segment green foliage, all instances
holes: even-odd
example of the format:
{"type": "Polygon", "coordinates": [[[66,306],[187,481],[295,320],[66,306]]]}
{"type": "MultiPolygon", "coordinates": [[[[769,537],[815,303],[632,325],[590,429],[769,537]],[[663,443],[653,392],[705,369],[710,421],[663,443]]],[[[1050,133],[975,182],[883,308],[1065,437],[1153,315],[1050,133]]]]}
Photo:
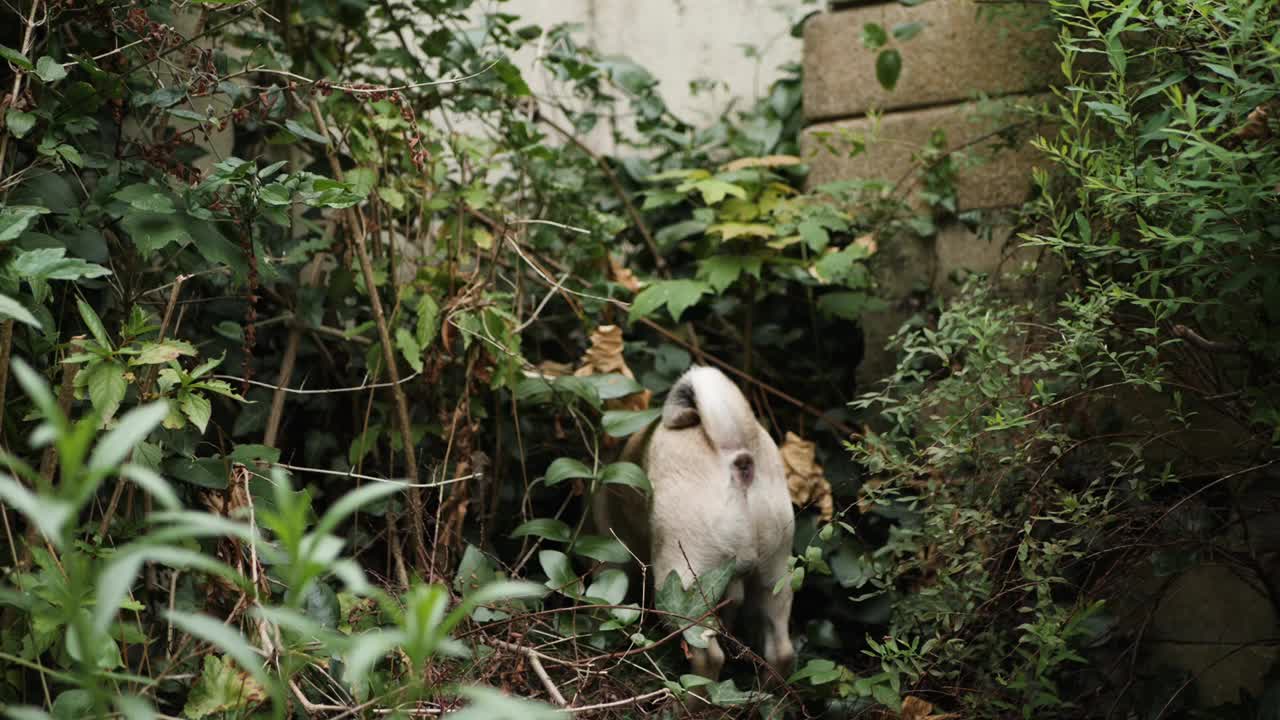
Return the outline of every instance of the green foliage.
{"type": "Polygon", "coordinates": [[[1113,659],[1145,648],[1142,631],[1156,607],[1133,610],[1130,594],[1148,593],[1152,607],[1162,602],[1146,580],[1196,566],[1216,548],[1234,547],[1231,565],[1252,583],[1273,582],[1257,560],[1271,545],[1239,546],[1231,527],[1252,522],[1242,510],[1264,493],[1256,470],[1270,466],[1275,449],[1277,364],[1271,285],[1280,272],[1273,252],[1280,166],[1275,129],[1264,120],[1277,104],[1280,15],[1272,2],[1095,2],[1052,2],[1066,82],[1049,117],[1058,129],[1035,143],[1054,165],[1035,174],[1039,197],[1020,212],[1020,239],[1043,252],[1038,272],[1060,272],[1059,287],[1049,295],[1010,297],[1010,282],[971,277],[963,292],[900,330],[893,340],[900,365],[881,387],[856,401],[871,427],[850,449],[869,474],[859,491],[860,514],[846,513],[845,524],[798,547],[797,568],[822,575],[805,550],[816,551],[855,604],[881,601],[888,610],[864,650],[878,667],[813,658],[794,675],[837,703],[861,697],[908,713],[900,698],[922,697],[969,717],[1093,717],[1102,706],[1118,717],[1244,717],[1263,712],[1264,698],[1242,697],[1237,705],[1192,710],[1178,690],[1182,677],[1138,662],[1118,671],[1113,659]],[[1171,519],[1191,506],[1207,520],[1191,532],[1171,519]],[[887,685],[868,686],[875,670],[887,685]]]}

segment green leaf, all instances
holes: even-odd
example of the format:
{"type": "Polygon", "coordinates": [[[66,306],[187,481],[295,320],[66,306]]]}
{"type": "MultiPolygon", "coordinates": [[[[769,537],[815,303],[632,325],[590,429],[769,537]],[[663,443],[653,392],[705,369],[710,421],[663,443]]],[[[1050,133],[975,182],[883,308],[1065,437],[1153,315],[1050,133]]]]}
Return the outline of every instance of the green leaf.
{"type": "Polygon", "coordinates": [[[536,518],[520,525],[510,534],[513,539],[530,535],[560,542],[567,542],[573,533],[571,529],[565,522],[552,518],[536,518]]]}
{"type": "Polygon", "coordinates": [[[347,455],[348,462],[353,466],[359,465],[364,457],[375,447],[383,426],[375,423],[370,425],[355,438],[349,447],[347,455]]]}
{"type": "Polygon", "coordinates": [[[27,205],[25,206],[16,206],[0,207],[0,243],[12,241],[22,235],[36,216],[51,212],[45,207],[27,205]]]}
{"type": "Polygon", "coordinates": [[[665,304],[674,322],[678,322],[684,311],[696,304],[701,296],[711,291],[710,285],[694,280],[669,280],[652,284],[637,295],[632,304],[629,317],[633,321],[639,318],[646,317],[665,304]]]}
{"type": "Polygon", "coordinates": [[[140,253],[145,258],[157,251],[175,242],[185,246],[191,242],[191,236],[177,214],[138,212],[125,215],[121,221],[121,226],[127,233],[140,253]]]}
{"type": "Polygon", "coordinates": [[[338,501],[333,504],[316,525],[313,534],[322,535],[332,532],[348,516],[357,512],[360,508],[388,497],[404,490],[406,486],[398,482],[376,482],[345,493],[338,501]]]}
{"type": "Polygon", "coordinates": [[[715,224],[706,228],[706,232],[718,234],[722,240],[726,241],[741,237],[772,237],[776,235],[776,229],[771,225],[760,223],[742,223],[732,222],[715,224]]]}
{"type": "Polygon", "coordinates": [[[895,88],[902,69],[902,59],[900,53],[895,49],[889,49],[879,52],[876,61],[876,76],[879,83],[886,89],[891,91],[895,88]]]}
{"type": "Polygon", "coordinates": [[[19,139],[23,138],[35,127],[37,120],[36,115],[32,113],[9,109],[6,114],[5,120],[7,129],[12,136],[19,139]]]}
{"type": "Polygon", "coordinates": [[[547,587],[564,593],[575,598],[580,592],[578,578],[567,555],[562,552],[554,550],[541,550],[538,555],[539,564],[548,578],[547,587]]]}
{"type": "Polygon", "coordinates": [[[167,402],[162,400],[132,409],[123,415],[114,427],[101,438],[90,456],[88,466],[92,471],[108,471],[118,466],[138,444],[142,442],[161,422],[169,411],[167,402]]]}
{"type": "Polygon", "coordinates": [[[415,372],[420,373],[424,370],[423,352],[421,347],[418,343],[414,334],[404,327],[397,327],[395,333],[395,343],[397,348],[406,361],[415,372]]]}
{"type": "Polygon", "coordinates": [[[429,295],[423,295],[419,300],[415,310],[417,317],[415,336],[418,346],[423,350],[429,348],[434,341],[439,331],[439,307],[435,299],[429,295]]]}
{"type": "Polygon", "coordinates": [[[615,538],[591,535],[583,535],[576,540],[571,549],[574,554],[594,559],[602,562],[617,563],[625,563],[633,558],[625,546],[615,538]]]}
{"type": "MultiPolygon", "coordinates": [[[[726,562],[697,576],[686,591],[677,571],[672,570],[664,580],[655,598],[656,608],[670,614],[666,621],[674,627],[682,627],[705,614],[718,604],[734,574],[736,560],[730,557],[726,562]]],[[[709,618],[700,625],[696,625],[684,630],[685,641],[697,647],[707,647],[706,629],[716,626],[714,621],[709,618]]]]}
{"type": "Polygon", "coordinates": [[[88,374],[86,381],[91,402],[104,422],[110,420],[115,414],[124,398],[127,388],[127,383],[124,376],[126,368],[118,363],[106,361],[93,365],[87,370],[88,374]]]}
{"type": "Polygon", "coordinates": [[[861,39],[863,46],[868,49],[875,50],[885,45],[888,41],[888,35],[883,27],[876,23],[865,23],[862,28],[861,39]]]}
{"type": "Polygon", "coordinates": [[[199,430],[203,434],[211,417],[212,410],[210,400],[192,391],[186,391],[180,394],[179,405],[182,412],[199,430]]]}
{"type": "Polygon", "coordinates": [[[104,348],[111,348],[113,347],[108,334],[99,317],[92,307],[82,299],[77,298],[77,305],[80,316],[96,341],[104,348]]]}
{"type": "Polygon", "coordinates": [[[164,614],[175,627],[199,640],[205,641],[217,647],[233,658],[246,671],[261,684],[267,682],[262,659],[240,633],[216,618],[207,615],[171,610],[164,614]]]}
{"type": "Polygon", "coordinates": [[[637,411],[613,410],[607,411],[602,418],[602,424],[606,433],[614,437],[625,437],[644,429],[662,415],[661,407],[637,411]]]}
{"type": "Polygon", "coordinates": [[[21,69],[30,71],[34,69],[34,66],[28,58],[20,52],[4,45],[0,45],[0,57],[12,63],[21,69]]]}
{"type": "Polygon", "coordinates": [[[625,397],[643,391],[644,387],[633,379],[619,373],[605,373],[585,376],[578,378],[592,387],[595,391],[597,398],[602,401],[625,397]]]}
{"type": "Polygon", "coordinates": [[[139,464],[127,463],[120,470],[120,475],[136,484],[154,498],[165,510],[177,511],[182,509],[182,504],[176,493],[170,484],[156,472],[139,464]]]}
{"type": "Polygon", "coordinates": [[[869,297],[866,293],[858,292],[832,292],[818,297],[817,308],[824,317],[834,317],[857,322],[865,312],[876,310],[883,306],[883,301],[869,297]]]}
{"type": "Polygon", "coordinates": [[[62,546],[62,529],[77,510],[70,503],[53,497],[38,496],[32,493],[10,476],[0,473],[0,501],[24,515],[46,537],[56,546],[62,546]]]}
{"type": "Polygon", "coordinates": [[[0,317],[8,317],[38,329],[42,329],[41,325],[34,315],[27,310],[23,305],[16,300],[4,294],[0,294],[0,317]]]}
{"type": "Polygon", "coordinates": [[[553,486],[569,479],[589,479],[594,477],[594,472],[583,463],[571,458],[557,458],[548,468],[545,478],[545,485],[553,486]]]}
{"type": "Polygon", "coordinates": [[[625,597],[629,584],[629,579],[625,570],[610,568],[599,573],[589,586],[585,594],[589,598],[593,598],[612,605],[621,604],[625,597]]]}
{"type": "Polygon", "coordinates": [[[183,710],[183,717],[198,720],[211,715],[220,715],[224,713],[245,714],[266,699],[266,692],[260,684],[247,674],[236,669],[228,656],[205,655],[202,674],[192,687],[183,710]]]}
{"type": "Polygon", "coordinates": [[[816,252],[820,252],[826,248],[830,240],[828,231],[820,222],[814,219],[806,219],[797,226],[797,231],[801,237],[812,251],[816,252]]]}
{"type": "Polygon", "coordinates": [[[691,189],[697,190],[701,195],[705,204],[709,206],[717,204],[729,196],[746,199],[747,195],[746,190],[738,185],[714,178],[710,178],[683,184],[675,188],[679,192],[686,192],[691,189]]]}
{"type": "Polygon", "coordinates": [[[910,21],[912,22],[899,23],[892,28],[892,34],[894,38],[900,41],[906,41],[915,37],[924,27],[924,23],[920,21],[910,21]]]}
{"type": "Polygon", "coordinates": [[[330,143],[326,137],[294,120],[290,119],[285,121],[285,127],[296,136],[322,144],[326,145],[330,143]]]}
{"type": "Polygon", "coordinates": [[[646,493],[651,492],[651,485],[643,469],[634,463],[626,462],[617,462],[606,466],[601,474],[601,484],[619,484],[634,487],[646,493]]]}
{"type": "Polygon", "coordinates": [[[166,215],[175,213],[175,209],[171,198],[158,186],[148,183],[136,183],[127,186],[113,194],[114,198],[128,204],[133,208],[142,212],[166,215]]]}
{"type": "Polygon", "coordinates": [[[130,364],[141,365],[164,364],[183,356],[195,356],[197,352],[194,346],[185,341],[169,339],[164,341],[144,343],[139,354],[130,360],[130,364]]]}
{"type": "Polygon", "coordinates": [[[686,220],[661,228],[656,232],[655,239],[660,249],[667,250],[686,238],[703,233],[708,227],[707,223],[695,220],[686,220]]]}
{"type": "Polygon", "coordinates": [[[698,269],[698,277],[707,281],[715,293],[720,294],[735,282],[745,272],[759,279],[762,266],[762,258],[754,255],[715,255],[700,261],[698,269]]]}
{"type": "Polygon", "coordinates": [[[67,76],[67,71],[63,66],[51,57],[47,56],[43,56],[37,61],[35,69],[37,75],[46,83],[55,83],[63,79],[67,76]]]}

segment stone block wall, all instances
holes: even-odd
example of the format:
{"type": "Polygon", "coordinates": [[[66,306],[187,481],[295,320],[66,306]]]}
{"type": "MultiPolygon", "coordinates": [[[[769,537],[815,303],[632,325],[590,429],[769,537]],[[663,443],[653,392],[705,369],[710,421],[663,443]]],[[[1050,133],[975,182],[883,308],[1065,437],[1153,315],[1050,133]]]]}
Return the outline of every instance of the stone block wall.
{"type": "MultiPolygon", "coordinates": [[[[994,13],[970,0],[935,0],[908,8],[898,2],[842,2],[807,21],[804,37],[804,110],[810,124],[802,136],[802,152],[811,166],[810,185],[849,179],[881,179],[908,189],[920,163],[920,152],[939,131],[956,173],[957,211],[992,210],[1019,206],[1032,192],[1031,171],[1040,160],[1022,120],[1013,111],[1018,104],[1043,101],[1059,73],[1052,33],[1041,26],[1045,8],[1032,5],[1003,5],[994,13]],[[876,52],[862,44],[863,27],[875,23],[891,33],[894,28],[916,23],[923,28],[911,39],[889,41],[903,58],[902,71],[893,90],[884,89],[875,75],[876,52]]],[[[880,239],[880,250],[872,263],[880,294],[890,309],[863,317],[866,352],[857,375],[865,388],[892,372],[894,357],[883,349],[887,338],[918,310],[920,294],[946,295],[956,289],[949,279],[958,271],[993,273],[1018,266],[1035,255],[1017,251],[1010,227],[993,227],[988,237],[980,237],[957,223],[944,224],[934,238],[900,237],[880,239]]]]}

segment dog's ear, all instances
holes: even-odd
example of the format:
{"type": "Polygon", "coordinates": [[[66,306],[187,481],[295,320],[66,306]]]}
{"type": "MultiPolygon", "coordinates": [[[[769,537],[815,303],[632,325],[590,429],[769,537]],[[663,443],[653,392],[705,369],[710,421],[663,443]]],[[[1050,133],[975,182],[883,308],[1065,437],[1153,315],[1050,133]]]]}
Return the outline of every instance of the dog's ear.
{"type": "Polygon", "coordinates": [[[669,429],[682,429],[695,426],[699,424],[700,418],[695,408],[684,408],[673,410],[669,412],[664,409],[663,425],[669,429]]]}

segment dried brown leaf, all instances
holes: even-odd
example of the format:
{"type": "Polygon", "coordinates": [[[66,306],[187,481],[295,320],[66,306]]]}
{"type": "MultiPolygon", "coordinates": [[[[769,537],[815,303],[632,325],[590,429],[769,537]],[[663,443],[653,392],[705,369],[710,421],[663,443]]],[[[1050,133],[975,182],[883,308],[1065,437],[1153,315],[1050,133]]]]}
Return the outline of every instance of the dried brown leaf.
{"type": "MultiPolygon", "coordinates": [[[[598,374],[617,373],[634,380],[634,374],[627,365],[623,356],[624,343],[621,327],[614,325],[603,325],[596,328],[591,337],[591,345],[584,354],[580,366],[573,374],[577,376],[586,376],[598,374]]],[[[647,390],[605,402],[606,409],[623,410],[643,410],[648,408],[652,394],[647,390]]]]}
{"type": "Polygon", "coordinates": [[[816,448],[814,443],[803,439],[789,431],[780,450],[786,471],[792,502],[798,506],[817,505],[822,521],[829,521],[833,518],[834,506],[830,485],[825,476],[821,467],[816,461],[816,448]]]}
{"type": "Polygon", "coordinates": [[[624,266],[619,260],[610,255],[609,259],[611,274],[615,282],[632,292],[639,292],[642,287],[642,283],[637,279],[632,271],[624,266]]]}

